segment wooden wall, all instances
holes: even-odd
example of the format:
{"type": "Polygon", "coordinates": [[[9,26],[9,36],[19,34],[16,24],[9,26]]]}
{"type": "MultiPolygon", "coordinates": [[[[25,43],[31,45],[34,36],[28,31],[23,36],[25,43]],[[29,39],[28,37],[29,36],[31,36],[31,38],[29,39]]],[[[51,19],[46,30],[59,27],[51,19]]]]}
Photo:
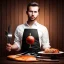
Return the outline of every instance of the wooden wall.
{"type": "MultiPolygon", "coordinates": [[[[37,20],[39,20],[37,21],[43,25],[44,25],[48,28],[50,39],[51,48],[52,47],[59,48],[57,49],[64,51],[64,39],[63,41],[64,37],[64,27],[63,29],[64,25],[64,1],[62,0],[0,0],[0,56],[6,56],[7,52],[6,49],[7,38],[5,36],[5,30],[7,30],[8,26],[11,25],[11,29],[13,34],[14,34],[14,32],[16,28],[19,24],[25,23],[27,19],[26,10],[26,6],[29,2],[34,1],[38,2],[40,5],[40,15],[39,15],[37,20]]],[[[15,35],[13,35],[12,43],[13,45],[14,36],[15,35]]]]}

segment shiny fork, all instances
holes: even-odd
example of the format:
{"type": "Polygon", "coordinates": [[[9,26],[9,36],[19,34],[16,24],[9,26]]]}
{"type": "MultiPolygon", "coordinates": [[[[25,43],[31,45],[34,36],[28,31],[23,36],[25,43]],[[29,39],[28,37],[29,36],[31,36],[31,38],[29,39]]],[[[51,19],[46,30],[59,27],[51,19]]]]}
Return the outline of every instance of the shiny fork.
{"type": "Polygon", "coordinates": [[[12,35],[12,33],[8,33],[7,37],[8,43],[11,43],[12,35]]]}
{"type": "Polygon", "coordinates": [[[11,26],[8,26],[8,30],[6,32],[5,30],[5,35],[7,38],[7,43],[11,43],[12,35],[11,30],[11,26]]]}

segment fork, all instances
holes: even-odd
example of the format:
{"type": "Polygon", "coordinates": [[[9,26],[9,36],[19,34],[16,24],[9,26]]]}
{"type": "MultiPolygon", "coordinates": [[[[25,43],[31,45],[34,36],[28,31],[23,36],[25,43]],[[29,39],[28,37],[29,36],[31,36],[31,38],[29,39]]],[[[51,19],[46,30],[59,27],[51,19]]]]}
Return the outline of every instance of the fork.
{"type": "Polygon", "coordinates": [[[5,30],[5,35],[7,38],[7,43],[11,43],[12,35],[11,30],[11,26],[8,26],[8,28],[6,32],[5,30]]]}

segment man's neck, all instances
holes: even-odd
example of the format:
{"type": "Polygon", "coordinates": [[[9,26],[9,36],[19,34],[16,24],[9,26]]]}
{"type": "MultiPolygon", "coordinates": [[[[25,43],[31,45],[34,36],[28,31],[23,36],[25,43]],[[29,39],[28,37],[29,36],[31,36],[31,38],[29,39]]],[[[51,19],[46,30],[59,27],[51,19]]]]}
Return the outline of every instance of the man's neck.
{"type": "Polygon", "coordinates": [[[29,26],[32,26],[36,20],[32,21],[30,21],[28,20],[27,22],[29,26]]]}

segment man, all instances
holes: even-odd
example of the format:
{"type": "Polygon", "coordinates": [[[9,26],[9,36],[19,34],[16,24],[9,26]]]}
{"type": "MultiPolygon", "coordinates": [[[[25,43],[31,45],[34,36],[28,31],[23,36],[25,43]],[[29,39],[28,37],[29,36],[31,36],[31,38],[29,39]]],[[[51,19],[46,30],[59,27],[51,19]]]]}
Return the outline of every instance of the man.
{"type": "Polygon", "coordinates": [[[50,47],[49,38],[48,31],[46,27],[42,25],[37,22],[37,18],[39,14],[39,10],[40,10],[38,3],[34,2],[28,4],[26,13],[28,17],[28,19],[26,23],[18,26],[16,29],[15,34],[14,44],[13,45],[9,44],[7,44],[6,48],[8,51],[15,50],[17,51],[22,50],[22,42],[23,44],[22,40],[24,29],[28,28],[29,29],[33,29],[31,28],[36,29],[37,29],[39,37],[39,39],[40,49],[42,46],[42,50],[45,49],[43,50],[51,48],[50,47]]]}

